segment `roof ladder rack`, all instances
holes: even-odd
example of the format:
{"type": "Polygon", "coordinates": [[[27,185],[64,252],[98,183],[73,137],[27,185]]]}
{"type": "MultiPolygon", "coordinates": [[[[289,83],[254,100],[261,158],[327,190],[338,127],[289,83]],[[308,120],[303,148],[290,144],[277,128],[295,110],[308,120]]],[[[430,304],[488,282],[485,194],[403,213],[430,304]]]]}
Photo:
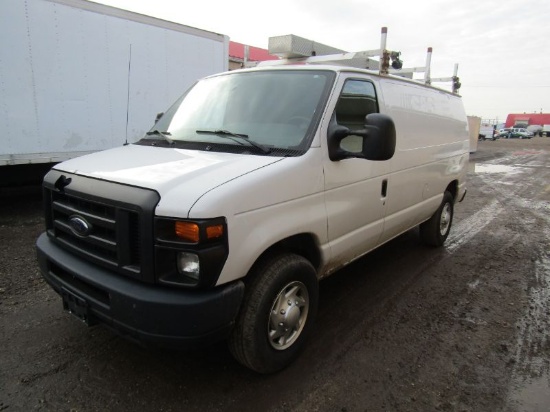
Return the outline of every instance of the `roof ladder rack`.
{"type": "Polygon", "coordinates": [[[431,58],[433,50],[431,47],[427,48],[426,66],[419,67],[403,68],[403,64],[400,58],[400,52],[387,49],[387,27],[382,27],[381,34],[380,48],[356,52],[348,52],[293,35],[270,37],[269,41],[268,52],[281,58],[280,60],[275,60],[260,62],[258,66],[267,66],[293,64],[299,63],[306,64],[317,64],[324,63],[349,66],[367,69],[378,70],[380,75],[386,75],[391,74],[412,79],[413,73],[424,73],[423,83],[429,85],[433,82],[452,82],[452,92],[457,94],[461,84],[457,75],[458,64],[455,64],[453,77],[431,78],[431,58]],[[379,61],[372,59],[374,57],[379,57],[379,61]]]}

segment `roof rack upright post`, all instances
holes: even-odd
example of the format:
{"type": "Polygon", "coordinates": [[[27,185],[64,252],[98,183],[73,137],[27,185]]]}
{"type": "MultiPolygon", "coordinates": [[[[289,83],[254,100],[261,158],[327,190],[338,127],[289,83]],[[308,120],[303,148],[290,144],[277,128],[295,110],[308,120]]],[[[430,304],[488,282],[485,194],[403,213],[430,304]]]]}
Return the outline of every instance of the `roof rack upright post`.
{"type": "Polygon", "coordinates": [[[430,71],[432,51],[433,51],[432,47],[428,47],[425,67],[424,80],[425,84],[431,84],[430,71]]]}
{"type": "Polygon", "coordinates": [[[381,39],[379,55],[380,56],[379,69],[379,73],[382,75],[387,75],[389,72],[389,67],[390,53],[386,50],[387,38],[387,27],[381,27],[381,39]]]}
{"type": "Polygon", "coordinates": [[[458,73],[458,63],[456,63],[454,67],[454,69],[452,81],[452,90],[454,94],[458,94],[461,84],[459,80],[458,73]]]}
{"type": "Polygon", "coordinates": [[[459,90],[461,86],[460,80],[458,76],[458,62],[454,67],[454,72],[452,77],[448,77],[434,78],[431,79],[431,82],[452,82],[452,93],[457,94],[458,94],[459,90]]]}

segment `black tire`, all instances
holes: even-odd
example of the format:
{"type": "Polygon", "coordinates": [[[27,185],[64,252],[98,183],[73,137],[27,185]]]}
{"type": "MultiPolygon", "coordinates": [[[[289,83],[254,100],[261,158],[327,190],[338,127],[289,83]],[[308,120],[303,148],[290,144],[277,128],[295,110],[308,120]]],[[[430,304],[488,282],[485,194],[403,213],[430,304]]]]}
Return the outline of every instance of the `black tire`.
{"type": "Polygon", "coordinates": [[[442,202],[440,206],[430,219],[420,225],[420,236],[423,242],[427,245],[435,247],[438,247],[443,245],[449,234],[451,229],[454,212],[454,199],[450,192],[446,191],[444,194],[442,202]]]}
{"type": "Polygon", "coordinates": [[[318,281],[316,272],[311,263],[301,256],[289,253],[272,256],[260,262],[252,271],[238,319],[229,340],[229,348],[235,359],[245,366],[259,373],[273,373],[285,368],[298,356],[311,330],[317,313],[318,297],[318,281]]]}

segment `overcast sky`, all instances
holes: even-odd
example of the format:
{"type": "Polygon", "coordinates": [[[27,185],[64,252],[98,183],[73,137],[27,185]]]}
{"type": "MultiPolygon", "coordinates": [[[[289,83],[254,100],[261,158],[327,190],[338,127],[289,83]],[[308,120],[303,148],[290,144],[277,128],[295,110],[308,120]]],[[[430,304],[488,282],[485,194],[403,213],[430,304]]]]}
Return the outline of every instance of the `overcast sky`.
{"type": "Polygon", "coordinates": [[[234,41],[267,49],[269,36],[293,34],[348,51],[375,49],[379,47],[381,26],[388,27],[388,49],[401,51],[405,67],[424,66],[427,46],[433,47],[431,77],[447,77],[452,75],[454,64],[459,63],[458,74],[462,84],[461,91],[467,114],[504,121],[508,113],[541,112],[550,113],[550,5],[549,0],[405,0],[381,1],[349,0],[279,0],[270,2],[254,0],[197,0],[190,2],[170,0],[94,0],[97,2],[229,36],[234,41]]]}

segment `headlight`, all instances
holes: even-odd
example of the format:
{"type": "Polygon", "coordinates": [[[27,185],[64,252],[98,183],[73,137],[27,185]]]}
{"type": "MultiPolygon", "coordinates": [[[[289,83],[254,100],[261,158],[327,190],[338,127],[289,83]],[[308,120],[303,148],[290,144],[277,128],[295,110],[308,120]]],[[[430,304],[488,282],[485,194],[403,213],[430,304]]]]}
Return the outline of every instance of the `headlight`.
{"type": "Polygon", "coordinates": [[[197,254],[185,252],[179,252],[177,256],[177,267],[180,274],[185,275],[195,280],[199,281],[200,271],[200,264],[199,257],[197,254]]]}
{"type": "Polygon", "coordinates": [[[197,288],[205,288],[215,285],[229,254],[226,218],[218,217],[210,219],[188,219],[164,217],[156,217],[155,222],[155,276],[159,284],[197,288]]]}

